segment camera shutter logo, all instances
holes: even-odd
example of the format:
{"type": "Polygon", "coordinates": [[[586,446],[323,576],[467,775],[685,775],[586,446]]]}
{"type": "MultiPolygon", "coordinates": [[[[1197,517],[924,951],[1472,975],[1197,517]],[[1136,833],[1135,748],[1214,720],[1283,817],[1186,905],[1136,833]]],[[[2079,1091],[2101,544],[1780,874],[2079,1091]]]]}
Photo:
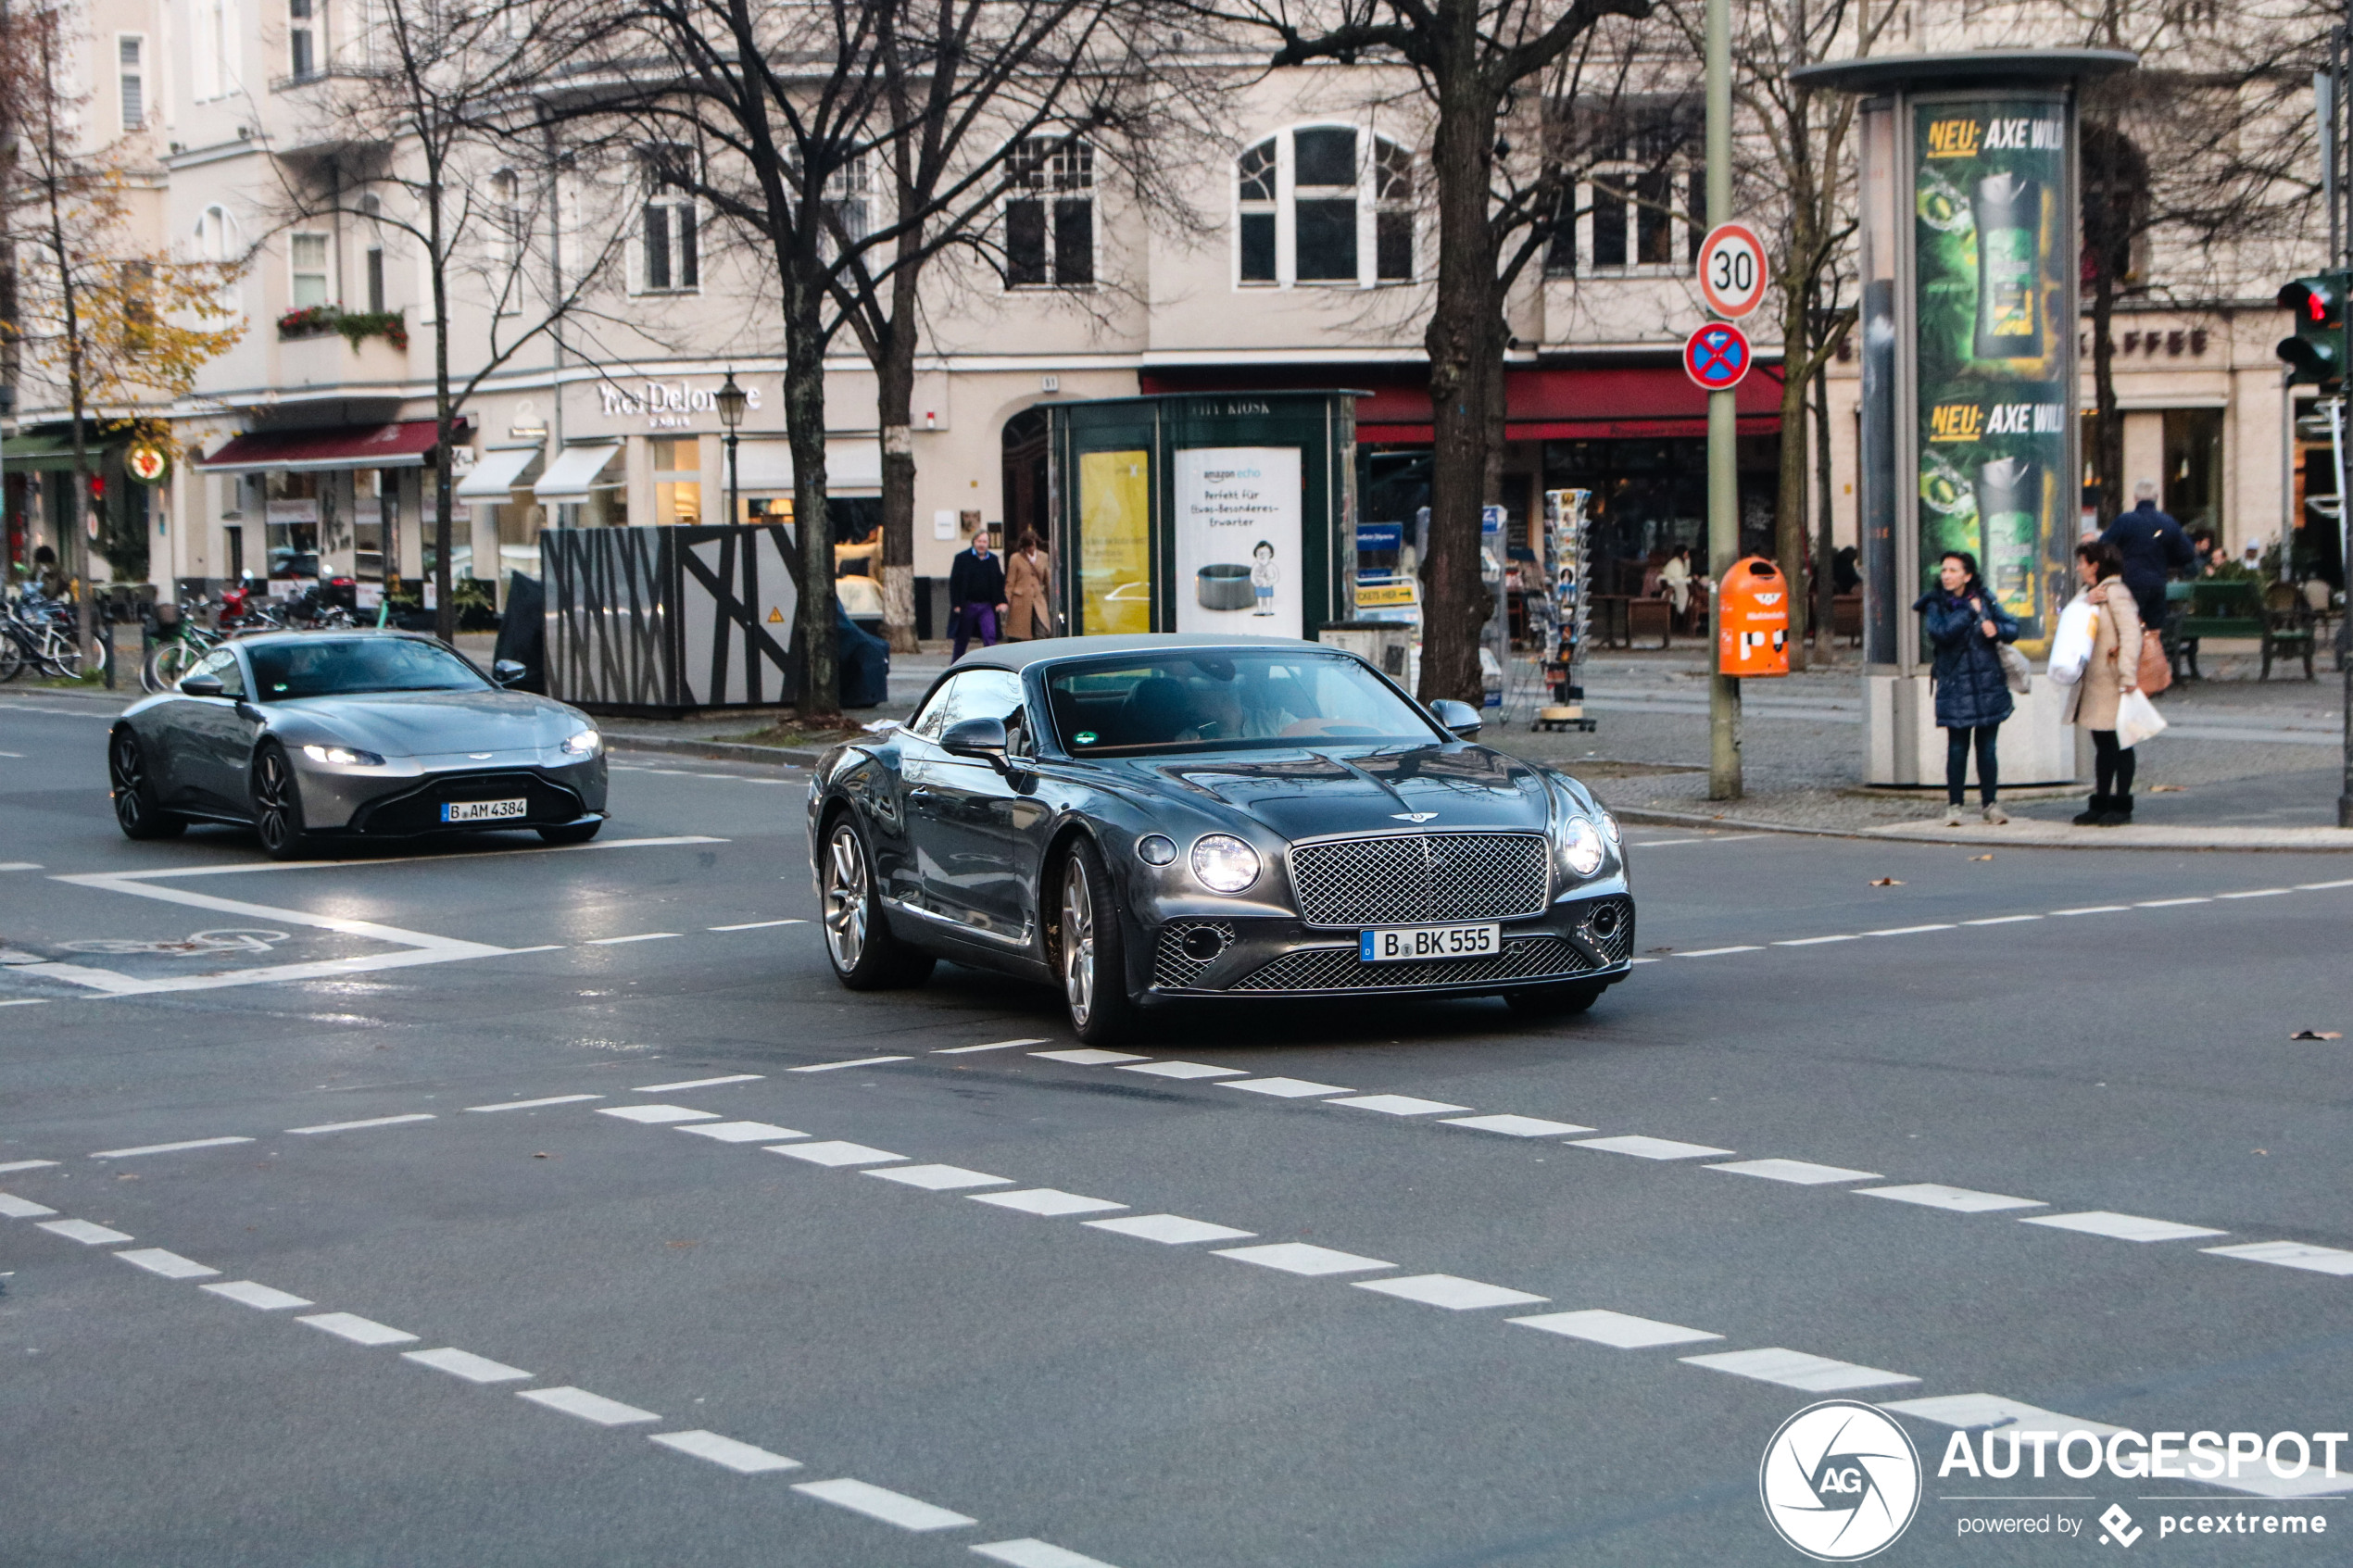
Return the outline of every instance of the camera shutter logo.
{"type": "Polygon", "coordinates": [[[1920,1498],[1922,1470],[1917,1451],[1902,1428],[1875,1407],[1855,1401],[1832,1400],[1809,1406],[1786,1421],[1769,1441],[1760,1466],[1760,1497],[1768,1521],[1784,1540],[1806,1556],[1823,1562],[1854,1562],[1873,1556],[1901,1537],[1913,1519],[1920,1498]]]}

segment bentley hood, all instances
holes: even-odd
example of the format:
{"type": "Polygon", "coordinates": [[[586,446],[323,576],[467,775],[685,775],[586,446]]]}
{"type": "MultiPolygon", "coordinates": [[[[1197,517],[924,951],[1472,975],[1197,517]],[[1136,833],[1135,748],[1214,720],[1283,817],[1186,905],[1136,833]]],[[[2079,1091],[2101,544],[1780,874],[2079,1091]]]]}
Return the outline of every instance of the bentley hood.
{"type": "Polygon", "coordinates": [[[1544,829],[1549,816],[1548,787],[1537,769],[1480,746],[1431,744],[1428,745],[1249,752],[1124,760],[1118,765],[1155,792],[1199,805],[1222,804],[1290,841],[1339,834],[1429,829],[1544,829]]]}

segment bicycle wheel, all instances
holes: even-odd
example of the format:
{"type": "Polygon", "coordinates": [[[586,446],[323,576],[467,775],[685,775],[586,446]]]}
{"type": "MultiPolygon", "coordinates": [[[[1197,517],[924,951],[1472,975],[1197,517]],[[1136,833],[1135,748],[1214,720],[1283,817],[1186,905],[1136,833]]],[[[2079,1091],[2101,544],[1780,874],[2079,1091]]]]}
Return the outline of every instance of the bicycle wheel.
{"type": "Polygon", "coordinates": [[[41,653],[43,662],[61,679],[78,679],[82,671],[85,653],[76,638],[52,627],[44,634],[41,653]]]}
{"type": "Polygon", "coordinates": [[[172,688],[201,659],[206,651],[185,639],[175,639],[158,646],[154,652],[143,675],[148,691],[157,692],[172,688]]]}
{"type": "Polygon", "coordinates": [[[0,628],[0,682],[11,681],[24,670],[26,662],[24,651],[12,629],[0,628]]]}

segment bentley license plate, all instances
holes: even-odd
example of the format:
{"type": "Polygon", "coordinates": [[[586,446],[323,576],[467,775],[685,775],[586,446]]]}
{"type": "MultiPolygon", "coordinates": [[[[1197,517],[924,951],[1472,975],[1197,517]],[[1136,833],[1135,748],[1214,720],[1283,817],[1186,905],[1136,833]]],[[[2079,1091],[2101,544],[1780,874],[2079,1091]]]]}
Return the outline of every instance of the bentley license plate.
{"type": "Polygon", "coordinates": [[[1492,956],[1500,950],[1500,924],[1486,923],[1366,929],[1360,934],[1360,960],[1369,962],[1492,956]]]}
{"type": "Polygon", "coordinates": [[[527,815],[527,799],[511,799],[444,803],[441,821],[447,823],[455,823],[504,819],[520,819],[527,815]]]}

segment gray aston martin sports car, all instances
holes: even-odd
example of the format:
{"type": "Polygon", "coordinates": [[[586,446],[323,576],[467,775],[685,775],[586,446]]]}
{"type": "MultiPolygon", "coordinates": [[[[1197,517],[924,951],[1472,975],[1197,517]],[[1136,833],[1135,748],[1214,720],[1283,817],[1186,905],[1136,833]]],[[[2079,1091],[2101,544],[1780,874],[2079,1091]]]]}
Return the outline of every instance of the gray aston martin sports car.
{"type": "Polygon", "coordinates": [[[1426,710],[1360,658],[1312,643],[1204,634],[1041,640],[975,651],[942,675],[908,724],[828,751],[812,778],[808,823],[829,958],[840,981],[855,990],[921,982],[939,957],[1060,985],[1076,1034],[1092,1044],[1116,1038],[1141,1007],[1185,999],[1500,993],[1529,1012],[1582,1010],[1629,972],[1635,915],[1617,823],[1575,779],[1471,743],[1477,711],[1447,701],[1426,710]]]}
{"type": "MultiPolygon", "coordinates": [[[[600,735],[584,713],[546,697],[509,691],[435,639],[393,632],[265,633],[215,648],[170,690],[129,709],[110,731],[108,762],[114,809],[121,831],[133,840],[173,836],[194,820],[250,824],[272,858],[296,859],[327,838],[398,838],[492,829],[531,828],[552,844],[592,839],[605,818],[607,776],[600,735]]],[[[521,666],[500,665],[498,680],[517,678],[521,666]]]]}

